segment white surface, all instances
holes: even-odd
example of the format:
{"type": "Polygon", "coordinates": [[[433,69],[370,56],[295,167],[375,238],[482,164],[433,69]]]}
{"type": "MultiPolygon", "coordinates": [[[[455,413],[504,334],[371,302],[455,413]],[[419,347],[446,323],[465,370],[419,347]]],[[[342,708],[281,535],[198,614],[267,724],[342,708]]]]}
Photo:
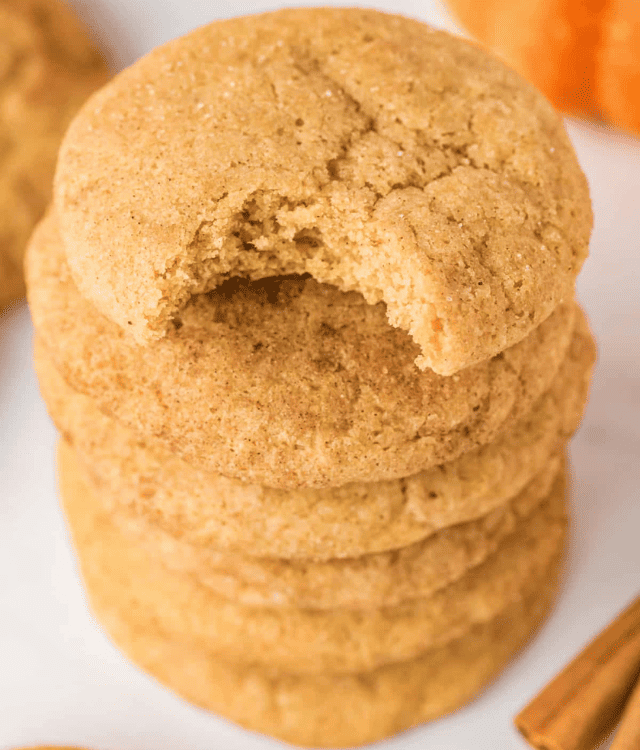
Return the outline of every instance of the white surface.
{"type": "MultiPolygon", "coordinates": [[[[39,397],[31,362],[32,331],[27,310],[23,306],[0,321],[0,748],[37,743],[77,744],[98,750],[213,750],[268,750],[281,744],[245,732],[177,699],[131,665],[109,644],[88,613],[55,494],[53,459],[55,435],[39,397]]],[[[599,361],[586,420],[571,449],[575,476],[572,545],[564,592],[553,616],[537,639],[480,700],[454,716],[380,744],[389,750],[429,749],[436,750],[520,750],[526,746],[511,727],[512,716],[573,654],[640,590],[640,141],[574,122],[567,125],[591,184],[596,220],[590,256],[579,282],[580,296],[588,311],[599,345],[599,361]]],[[[77,0],[74,4],[106,46],[117,65],[127,64],[155,45],[215,17],[267,9],[273,5],[202,0],[77,0]]],[[[396,3],[393,8],[454,29],[441,7],[426,1],[396,3]]]]}

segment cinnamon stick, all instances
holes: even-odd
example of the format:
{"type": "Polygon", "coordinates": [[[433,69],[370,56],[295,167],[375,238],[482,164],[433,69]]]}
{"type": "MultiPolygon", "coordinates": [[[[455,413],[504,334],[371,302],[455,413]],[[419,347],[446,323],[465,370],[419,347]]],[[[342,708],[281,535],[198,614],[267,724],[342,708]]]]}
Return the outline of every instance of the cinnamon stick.
{"type": "Polygon", "coordinates": [[[636,683],[630,698],[625,707],[620,724],[620,726],[616,734],[610,750],[640,750],[640,678],[636,683]]]}
{"type": "Polygon", "coordinates": [[[609,734],[619,717],[640,670],[640,596],[625,610],[567,666],[515,719],[516,726],[530,744],[539,750],[592,750],[609,734]]]}

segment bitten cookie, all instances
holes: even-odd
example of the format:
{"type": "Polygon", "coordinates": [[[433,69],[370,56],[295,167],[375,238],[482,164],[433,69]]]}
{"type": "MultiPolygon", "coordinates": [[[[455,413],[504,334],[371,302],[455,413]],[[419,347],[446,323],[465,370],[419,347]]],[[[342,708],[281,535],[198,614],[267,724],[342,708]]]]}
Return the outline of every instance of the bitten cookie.
{"type": "Polygon", "coordinates": [[[447,375],[493,356],[524,338],[563,301],[571,298],[575,277],[586,255],[592,219],[587,184],[557,113],[531,85],[474,45],[410,19],[362,9],[305,8],[215,22],[153,51],[104,88],[81,112],[64,141],[57,170],[55,200],[70,266],[81,293],[140,343],[165,336],[191,296],[213,289],[230,276],[260,277],[309,273],[318,281],[361,293],[370,305],[384,300],[389,321],[413,337],[417,365],[447,375]]]}
{"type": "Polygon", "coordinates": [[[219,596],[190,576],[165,569],[146,552],[119,532],[83,477],[79,482],[74,477],[80,470],[71,451],[63,445],[59,455],[62,498],[85,486],[83,507],[66,508],[76,547],[84,567],[110,567],[110,574],[119,578],[124,598],[123,605],[139,613],[139,618],[156,620],[171,637],[238,663],[262,665],[280,671],[311,674],[364,672],[389,663],[411,659],[432,648],[456,639],[476,624],[489,621],[508,604],[519,599],[528,585],[535,586],[563,545],[566,529],[563,474],[559,475],[547,501],[511,534],[491,557],[458,580],[427,598],[412,600],[395,607],[321,610],[292,608],[245,607],[219,596]]]}
{"type": "MultiPolygon", "coordinates": [[[[528,415],[494,441],[449,463],[399,480],[350,484],[339,488],[278,490],[243,483],[198,470],[172,455],[157,442],[140,439],[118,422],[101,414],[90,398],[75,392],[67,385],[52,364],[41,342],[36,338],[35,363],[43,396],[52,418],[93,479],[103,501],[117,514],[140,515],[178,539],[200,547],[258,557],[324,560],[331,558],[352,558],[411,545],[445,527],[477,519],[515,496],[547,466],[552,456],[576,428],[584,409],[595,346],[581,314],[570,349],[549,391],[539,398],[528,415]]],[[[338,596],[336,583],[328,588],[338,596]]]]}
{"type": "Polygon", "coordinates": [[[87,96],[107,80],[107,72],[103,61],[88,39],[85,31],[65,3],[55,0],[1,0],[0,5],[0,312],[10,301],[24,295],[23,256],[28,238],[51,198],[53,177],[58,149],[67,126],[87,96]]]}
{"type": "Polygon", "coordinates": [[[68,514],[78,552],[82,574],[94,612],[114,641],[131,659],[187,699],[251,729],[306,746],[345,747],[374,741],[447,713],[469,700],[504,664],[524,642],[546,614],[556,594],[560,555],[556,554],[543,575],[522,590],[522,595],[487,621],[472,627],[461,637],[414,660],[401,662],[364,673],[349,675],[304,675],[280,673],[254,666],[243,666],[219,659],[210,649],[174,638],[151,613],[131,601],[128,581],[105,548],[102,555],[87,546],[96,529],[96,518],[81,475],[72,471],[64,477],[63,503],[68,514]]]}
{"type": "Polygon", "coordinates": [[[353,481],[374,481],[403,477],[444,462],[495,439],[505,426],[524,416],[552,382],[572,341],[577,309],[573,301],[562,305],[525,339],[495,357],[448,378],[415,368],[416,345],[405,332],[388,325],[383,304],[370,305],[356,292],[345,293],[310,279],[274,279],[248,284],[234,281],[192,299],[169,335],[142,348],[79,295],[66,264],[54,213],[35,232],[28,251],[29,304],[36,329],[59,371],[75,389],[92,397],[100,409],[131,427],[140,438],[159,437],[171,451],[197,467],[247,481],[282,488],[337,486],[353,481]]]}

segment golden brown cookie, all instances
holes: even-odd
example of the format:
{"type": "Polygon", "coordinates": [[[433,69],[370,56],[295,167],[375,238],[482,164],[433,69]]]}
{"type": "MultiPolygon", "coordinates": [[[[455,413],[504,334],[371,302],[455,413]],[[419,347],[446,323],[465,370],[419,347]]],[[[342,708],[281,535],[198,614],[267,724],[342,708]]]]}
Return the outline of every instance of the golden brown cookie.
{"type": "Polygon", "coordinates": [[[496,552],[504,541],[526,522],[548,496],[564,461],[559,453],[550,459],[547,467],[515,498],[478,520],[446,528],[413,545],[389,552],[322,562],[278,560],[226,554],[207,548],[193,546],[170,535],[143,518],[119,511],[111,515],[114,524],[120,532],[144,549],[162,565],[173,571],[187,573],[226,599],[248,606],[324,609],[347,608],[359,609],[396,606],[415,599],[424,598],[451,584],[496,552]]]}
{"type": "MultiPolygon", "coordinates": [[[[0,250],[0,316],[4,313],[15,300],[19,300],[24,295],[25,291],[24,275],[21,262],[17,262],[7,254],[5,255],[0,250]]],[[[21,248],[24,250],[24,243],[21,248]]],[[[0,172],[0,180],[2,179],[0,172]]]]}
{"type": "Polygon", "coordinates": [[[323,560],[359,556],[411,545],[446,526],[477,519],[517,495],[548,463],[551,456],[575,429],[583,412],[595,346],[581,314],[572,344],[550,390],[540,397],[528,415],[494,441],[451,462],[399,480],[351,484],[338,488],[278,490],[243,483],[195,469],[152,440],[142,440],[118,422],[101,414],[89,397],[73,392],[54,368],[40,340],[36,339],[35,364],[44,398],[56,424],[100,489],[102,500],[127,513],[143,516],[175,537],[198,546],[245,555],[323,560]]]}
{"type": "Polygon", "coordinates": [[[0,5],[0,312],[10,302],[24,294],[23,257],[28,238],[51,198],[53,177],[59,145],[68,124],[88,95],[108,79],[105,64],[87,37],[86,31],[65,4],[59,0],[1,0],[0,5]]]}
{"type": "Polygon", "coordinates": [[[210,648],[194,646],[193,642],[176,640],[151,613],[131,602],[128,577],[108,558],[86,545],[95,531],[91,508],[87,506],[87,489],[78,474],[65,476],[64,503],[71,521],[73,534],[79,553],[81,570],[93,610],[114,641],[134,661],[179,694],[246,727],[304,746],[343,747],[372,742],[453,710],[473,697],[501,668],[530,635],[547,612],[556,594],[559,555],[553,559],[544,575],[524,589],[522,596],[484,623],[476,625],[459,638],[414,660],[379,668],[372,672],[352,675],[304,675],[280,673],[254,666],[243,666],[222,660],[210,648]]]}
{"type": "Polygon", "coordinates": [[[474,45],[410,19],[362,9],[307,8],[214,22],[151,52],[99,93],[76,119],[61,150],[55,198],[71,269],[82,294],[140,343],[165,335],[192,295],[211,290],[232,275],[257,279],[274,275],[309,273],[318,281],[361,293],[371,305],[384,300],[389,321],[412,335],[416,363],[446,376],[491,357],[522,339],[572,294],[575,277],[586,255],[592,219],[587,185],[557,113],[533,87],[474,45]]]}
{"type": "Polygon", "coordinates": [[[561,306],[525,339],[494,358],[447,378],[415,367],[416,346],[405,332],[389,327],[382,304],[368,305],[358,293],[344,293],[309,279],[273,279],[249,285],[233,281],[210,293],[194,297],[169,335],[142,348],[78,294],[66,264],[54,213],[35,232],[28,253],[29,302],[35,326],[57,368],[74,388],[94,398],[99,408],[131,427],[140,437],[160,437],[171,451],[198,467],[256,483],[284,488],[330,486],[403,477],[444,462],[496,438],[505,425],[527,414],[555,377],[572,339],[576,309],[573,301],[561,306]]]}
{"type": "Polygon", "coordinates": [[[503,668],[505,664],[526,642],[548,612],[557,592],[558,563],[556,559],[534,594],[512,604],[491,621],[475,627],[461,638],[440,649],[435,649],[412,661],[399,663],[356,675],[320,675],[308,676],[277,674],[255,667],[245,667],[221,661],[216,655],[169,638],[155,622],[135,619],[117,601],[118,590],[108,591],[98,577],[84,574],[93,609],[114,642],[130,658],[161,682],[189,701],[215,712],[249,729],[307,747],[350,747],[376,741],[451,712],[468,702],[503,668]]]}
{"type": "Polygon", "coordinates": [[[312,674],[328,672],[351,673],[370,670],[385,664],[411,659],[430,649],[456,639],[473,626],[490,620],[508,604],[521,598],[523,590],[539,581],[562,547],[566,530],[563,474],[559,475],[548,499],[488,559],[451,585],[426,598],[413,600],[395,607],[321,610],[294,608],[247,607],[222,598],[191,576],[164,569],[138,545],[128,540],[114,525],[109,514],[103,510],[79,468],[71,450],[63,445],[60,455],[60,476],[63,504],[81,494],[82,500],[66,507],[77,551],[85,570],[109,568],[109,575],[118,578],[124,605],[141,620],[156,620],[168,636],[243,664],[258,664],[278,670],[312,674]]]}

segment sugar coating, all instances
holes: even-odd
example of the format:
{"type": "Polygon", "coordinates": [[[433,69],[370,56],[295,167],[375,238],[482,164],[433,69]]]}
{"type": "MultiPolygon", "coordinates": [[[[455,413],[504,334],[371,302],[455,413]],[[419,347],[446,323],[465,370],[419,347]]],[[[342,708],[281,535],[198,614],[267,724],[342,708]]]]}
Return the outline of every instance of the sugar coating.
{"type": "Polygon", "coordinates": [[[282,277],[251,283],[234,281],[192,299],[169,334],[147,346],[138,345],[80,295],[66,264],[53,213],[35,231],[28,253],[29,301],[34,324],[54,364],[74,389],[92,397],[100,410],[122,421],[142,439],[155,437],[192,465],[242,480],[280,488],[337,486],[356,481],[375,481],[403,477],[444,462],[495,439],[502,429],[528,413],[536,400],[549,387],[571,343],[577,309],[573,301],[561,305],[525,339],[495,357],[447,378],[415,367],[417,346],[405,332],[388,325],[384,304],[369,305],[359,293],[346,293],[308,278],[282,277]]]}
{"type": "Polygon", "coordinates": [[[361,293],[370,305],[385,301],[389,323],[411,334],[417,365],[447,375],[491,357],[522,339],[572,293],[575,277],[586,256],[592,220],[587,185],[558,115],[537,91],[500,62],[465,41],[407,18],[362,9],[306,8],[215,22],[157,49],[117,77],[88,103],[70,128],[60,154],[55,197],[70,266],[81,293],[141,344],[163,337],[192,295],[211,290],[233,275],[257,279],[276,275],[309,273],[320,282],[361,293]]]}
{"type": "MultiPolygon", "coordinates": [[[[353,675],[297,675],[224,661],[210,649],[173,637],[157,618],[138,605],[135,588],[130,587],[130,576],[139,570],[140,558],[134,552],[97,513],[87,494],[88,488],[78,472],[64,472],[63,477],[63,499],[92,609],[116,644],[135,662],[187,699],[245,726],[303,746],[345,747],[374,741],[449,712],[469,700],[504,664],[540,623],[556,594],[560,556],[556,555],[541,578],[524,587],[521,596],[484,623],[471,627],[463,636],[418,658],[353,675]]],[[[167,597],[164,607],[171,608],[176,605],[167,597]]]]}
{"type": "MultiPolygon", "coordinates": [[[[89,564],[105,555],[111,557],[114,573],[122,577],[132,602],[144,618],[155,618],[172,637],[239,663],[260,665],[277,670],[303,674],[334,673],[352,673],[371,670],[385,664],[412,659],[428,650],[460,637],[473,625],[490,620],[504,607],[521,597],[523,589],[541,578],[562,547],[566,528],[563,478],[560,474],[546,503],[501,544],[496,552],[455,582],[426,598],[411,600],[395,607],[321,610],[292,607],[247,607],[219,596],[192,576],[165,569],[136,544],[129,542],[115,529],[107,512],[102,511],[88,484],[86,495],[87,514],[94,513],[95,527],[88,544],[80,552],[89,564]]],[[[63,446],[60,456],[60,475],[64,493],[65,475],[80,470],[71,451],[63,446]]]]}
{"type": "MultiPolygon", "coordinates": [[[[140,516],[186,543],[223,553],[231,552],[244,556],[301,559],[300,569],[291,565],[277,576],[282,586],[290,575],[308,580],[306,559],[355,558],[411,545],[446,527],[480,518],[516,496],[536,475],[542,472],[578,425],[584,408],[595,351],[584,318],[580,315],[571,346],[551,386],[516,425],[500,434],[494,442],[464,454],[454,461],[399,480],[351,484],[336,488],[278,490],[244,483],[196,469],[175,456],[156,441],[139,438],[120,423],[100,413],[92,399],[74,391],[57,372],[40,340],[36,339],[35,362],[41,390],[54,421],[99,489],[100,497],[115,513],[140,516]]],[[[378,571],[375,585],[382,590],[390,578],[394,583],[383,596],[391,597],[402,593],[400,568],[417,553],[415,549],[404,554],[330,563],[331,569],[353,569],[344,577],[360,581],[352,595],[369,591],[374,584],[363,585],[360,569],[378,571]]],[[[344,596],[332,576],[325,596],[344,596]]],[[[232,569],[237,572],[241,564],[236,560],[232,569]]]]}
{"type": "MultiPolygon", "coordinates": [[[[122,508],[111,514],[114,524],[123,534],[146,550],[158,563],[173,571],[189,574],[220,596],[246,606],[279,607],[331,610],[336,608],[357,609],[397,606],[409,601],[427,597],[458,580],[497,551],[506,538],[524,524],[548,496],[562,464],[561,453],[551,457],[541,473],[530,482],[518,496],[477,520],[446,528],[413,545],[390,552],[322,562],[277,560],[226,554],[180,541],[143,517],[125,513],[122,508]]],[[[97,498],[102,502],[98,488],[94,487],[97,498]]]]}
{"type": "Polygon", "coordinates": [[[5,0],[0,5],[0,311],[12,300],[24,294],[22,263],[28,237],[51,199],[53,177],[58,149],[67,126],[87,96],[107,80],[107,72],[103,61],[88,39],[84,29],[65,4],[56,0],[5,0]]]}

